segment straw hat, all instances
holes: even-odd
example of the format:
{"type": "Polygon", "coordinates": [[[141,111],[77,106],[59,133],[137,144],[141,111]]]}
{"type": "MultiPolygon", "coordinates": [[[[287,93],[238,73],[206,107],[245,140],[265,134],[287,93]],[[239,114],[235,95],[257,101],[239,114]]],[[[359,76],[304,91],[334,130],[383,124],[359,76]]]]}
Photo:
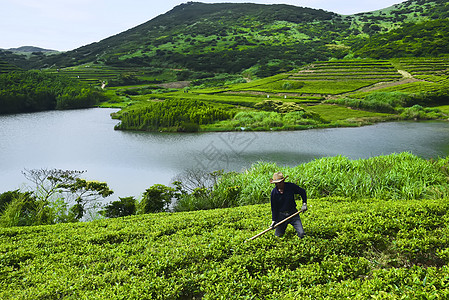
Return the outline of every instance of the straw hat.
{"type": "Polygon", "coordinates": [[[284,181],[288,176],[288,175],[284,177],[283,173],[281,172],[277,172],[273,174],[273,178],[271,180],[270,178],[270,183],[278,183],[284,181]]]}

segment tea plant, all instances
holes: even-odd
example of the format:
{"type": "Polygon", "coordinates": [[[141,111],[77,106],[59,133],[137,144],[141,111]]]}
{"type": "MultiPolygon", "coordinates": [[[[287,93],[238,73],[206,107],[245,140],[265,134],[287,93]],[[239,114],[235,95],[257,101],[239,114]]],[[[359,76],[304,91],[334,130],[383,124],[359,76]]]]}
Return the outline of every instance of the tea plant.
{"type": "Polygon", "coordinates": [[[449,232],[448,215],[449,203],[448,199],[398,201],[375,199],[353,201],[347,198],[309,199],[309,210],[301,216],[306,232],[305,239],[298,239],[290,226],[283,238],[274,238],[272,231],[248,243],[244,241],[269,226],[270,220],[270,209],[268,204],[226,209],[180,213],[160,213],[82,223],[20,228],[0,229],[0,280],[2,284],[1,299],[124,299],[191,299],[195,298],[214,299],[347,298],[403,297],[442,298],[449,296],[448,241],[449,232]]]}

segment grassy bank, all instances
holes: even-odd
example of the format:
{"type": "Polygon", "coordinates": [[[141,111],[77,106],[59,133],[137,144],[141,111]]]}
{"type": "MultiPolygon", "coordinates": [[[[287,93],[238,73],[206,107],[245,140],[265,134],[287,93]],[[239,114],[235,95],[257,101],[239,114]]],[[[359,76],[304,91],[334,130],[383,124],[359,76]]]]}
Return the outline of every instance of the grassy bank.
{"type": "Polygon", "coordinates": [[[216,185],[195,194],[183,197],[175,204],[175,209],[179,211],[218,208],[267,203],[269,199],[269,193],[273,187],[269,182],[268,178],[275,172],[280,171],[289,176],[289,180],[305,188],[310,198],[337,197],[350,198],[354,200],[372,199],[397,200],[408,200],[449,198],[449,184],[448,157],[435,160],[426,160],[409,153],[400,153],[363,159],[352,160],[342,156],[320,158],[310,162],[291,167],[287,166],[280,166],[274,163],[262,162],[254,164],[244,172],[223,174],[216,185]]]}

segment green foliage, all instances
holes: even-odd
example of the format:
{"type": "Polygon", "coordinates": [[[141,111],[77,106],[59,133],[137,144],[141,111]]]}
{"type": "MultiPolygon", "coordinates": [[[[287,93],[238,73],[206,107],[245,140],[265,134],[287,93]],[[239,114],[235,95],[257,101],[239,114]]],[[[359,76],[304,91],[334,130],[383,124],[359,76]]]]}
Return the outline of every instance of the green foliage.
{"type": "Polygon", "coordinates": [[[286,113],[296,111],[300,111],[304,112],[303,108],[297,104],[292,102],[285,102],[278,100],[265,100],[256,104],[255,103],[254,108],[265,111],[272,111],[282,113],[286,113]]]}
{"type": "Polygon", "coordinates": [[[137,202],[135,198],[133,197],[119,197],[119,201],[114,201],[105,206],[101,212],[100,210],[100,214],[101,214],[107,218],[112,218],[123,217],[127,216],[134,215],[136,214],[137,206],[137,202]]]}
{"type": "Polygon", "coordinates": [[[8,73],[14,71],[18,71],[21,69],[16,66],[8,63],[0,59],[0,74],[4,73],[8,73]]]}
{"type": "Polygon", "coordinates": [[[232,117],[232,113],[228,111],[210,106],[200,101],[192,100],[173,100],[169,99],[162,102],[150,102],[137,108],[131,108],[120,116],[121,123],[115,127],[119,129],[150,130],[151,131],[171,128],[178,131],[197,131],[199,126],[232,117]]]}
{"type": "Polygon", "coordinates": [[[265,203],[269,201],[269,194],[273,186],[269,182],[270,175],[278,170],[289,176],[290,180],[306,189],[308,197],[316,198],[325,197],[343,197],[357,200],[373,198],[381,200],[392,200],[437,199],[449,197],[448,163],[446,158],[435,161],[428,161],[408,153],[401,153],[364,159],[352,160],[342,156],[321,158],[304,164],[293,167],[278,166],[273,163],[257,163],[244,172],[224,174],[213,187],[207,199],[196,197],[194,193],[189,194],[187,198],[178,200],[187,204],[181,209],[206,209],[265,203]],[[219,206],[213,206],[215,202],[219,206]]]}
{"type": "Polygon", "coordinates": [[[47,74],[37,71],[28,71],[26,72],[12,72],[0,75],[0,114],[10,113],[29,112],[57,109],[82,108],[91,107],[100,102],[105,100],[104,96],[99,91],[95,90],[90,87],[75,80],[59,76],[47,74]]]}
{"type": "Polygon", "coordinates": [[[9,204],[13,201],[13,199],[17,198],[20,194],[19,190],[15,190],[13,191],[8,191],[1,194],[0,195],[0,213],[2,213],[8,205],[9,204]]]}
{"type": "Polygon", "coordinates": [[[58,298],[75,299],[250,299],[353,299],[445,298],[449,296],[448,276],[448,217],[449,203],[448,199],[436,200],[387,201],[376,199],[353,201],[343,198],[309,199],[309,210],[301,216],[307,237],[299,241],[289,226],[285,236],[279,240],[270,232],[254,240],[244,243],[247,239],[268,227],[271,219],[269,204],[196,212],[151,214],[84,223],[0,229],[0,279],[2,283],[0,299],[54,299],[58,298]]]}
{"type": "Polygon", "coordinates": [[[327,100],[326,103],[333,103],[350,107],[355,108],[378,112],[387,113],[396,113],[398,108],[406,106],[411,102],[411,98],[406,94],[399,92],[376,92],[368,95],[363,100],[357,99],[343,98],[332,100],[327,100]]]}
{"type": "Polygon", "coordinates": [[[247,81],[240,76],[227,74],[226,73],[224,74],[220,74],[216,75],[213,77],[209,77],[192,80],[189,86],[194,87],[204,88],[217,87],[231,84],[244,83],[247,81]]]}
{"type": "Polygon", "coordinates": [[[175,189],[161,184],[155,184],[145,191],[143,194],[141,202],[139,204],[139,213],[147,214],[148,213],[162,212],[167,210],[171,202],[173,197],[175,197],[175,189]]]}
{"type": "MultiPolygon", "coordinates": [[[[334,60],[325,62],[319,61],[298,70],[248,82],[206,89],[193,88],[176,92],[162,93],[158,92],[142,97],[127,95],[128,100],[139,102],[119,112],[118,116],[123,116],[124,124],[123,129],[170,131],[208,131],[255,130],[292,130],[322,127],[349,126],[360,126],[381,121],[415,118],[407,108],[417,104],[423,107],[446,104],[449,92],[447,77],[444,72],[449,66],[446,58],[424,58],[412,60],[403,58],[394,60],[352,59],[334,60]],[[216,109],[227,111],[229,118],[218,118],[211,122],[199,124],[181,112],[171,122],[166,111],[161,117],[165,120],[159,121],[156,116],[151,116],[154,127],[147,125],[144,120],[148,121],[145,107],[149,107],[148,98],[158,101],[162,99],[169,100],[177,106],[176,102],[182,103],[200,101],[216,109]],[[408,71],[428,81],[420,81],[410,78],[399,81],[403,76],[409,76],[408,71]],[[301,112],[301,107],[306,111],[302,114],[287,114],[296,111],[301,112]],[[315,105],[320,102],[324,104],[340,104],[338,105],[315,105]],[[263,114],[267,111],[282,114],[263,114]],[[159,125],[161,121],[166,127],[159,125]]],[[[429,109],[418,117],[428,119],[445,119],[445,114],[429,109]]]]}
{"type": "Polygon", "coordinates": [[[414,105],[414,106],[406,108],[403,111],[400,115],[401,118],[408,120],[425,120],[440,119],[444,117],[444,116],[438,108],[425,108],[419,105],[414,105]]]}
{"type": "Polygon", "coordinates": [[[139,82],[146,81],[145,77],[168,78],[172,81],[178,80],[199,79],[195,73],[222,73],[235,74],[251,68],[258,77],[266,77],[293,69],[318,60],[338,59],[368,54],[377,57],[396,55],[409,56],[436,55],[447,52],[447,41],[445,37],[448,8],[445,1],[435,0],[424,3],[420,1],[407,1],[386,9],[352,15],[341,15],[326,11],[288,5],[262,5],[247,3],[224,3],[210,4],[191,2],[180,5],[168,12],[138,26],[98,42],[56,55],[47,55],[37,52],[28,55],[0,50],[0,59],[27,68],[45,68],[56,66],[61,69],[80,65],[87,70],[79,75],[81,80],[100,79],[115,84],[134,81],[120,81],[117,76],[102,75],[95,77],[89,75],[88,67],[113,68],[152,68],[156,72],[147,76],[136,75],[139,82]]]}
{"type": "Polygon", "coordinates": [[[30,192],[23,192],[15,191],[11,194],[5,193],[1,195],[12,196],[11,201],[9,202],[1,213],[0,218],[0,227],[28,226],[46,224],[53,224],[54,212],[49,206],[44,205],[42,201],[40,201],[30,192]]]}
{"type": "Polygon", "coordinates": [[[34,185],[27,188],[32,191],[24,193],[17,191],[9,192],[1,195],[2,202],[7,205],[4,211],[0,211],[3,220],[1,226],[24,226],[70,222],[76,222],[83,218],[87,211],[98,208],[98,199],[110,196],[113,192],[104,182],[88,181],[79,177],[84,171],[52,169],[35,169],[29,170],[25,169],[24,176],[34,185]]]}
{"type": "Polygon", "coordinates": [[[362,57],[369,57],[377,59],[384,59],[396,57],[410,57],[433,56],[438,56],[444,54],[448,54],[449,44],[446,34],[449,29],[449,20],[445,19],[440,19],[416,24],[412,23],[406,23],[400,28],[381,34],[371,37],[364,43],[354,49],[356,54],[362,57]]]}
{"type": "Polygon", "coordinates": [[[282,113],[261,111],[243,111],[236,114],[232,120],[223,121],[219,123],[221,126],[235,130],[278,130],[282,129],[287,130],[312,128],[320,125],[323,121],[318,115],[301,110],[286,113],[282,113]]]}

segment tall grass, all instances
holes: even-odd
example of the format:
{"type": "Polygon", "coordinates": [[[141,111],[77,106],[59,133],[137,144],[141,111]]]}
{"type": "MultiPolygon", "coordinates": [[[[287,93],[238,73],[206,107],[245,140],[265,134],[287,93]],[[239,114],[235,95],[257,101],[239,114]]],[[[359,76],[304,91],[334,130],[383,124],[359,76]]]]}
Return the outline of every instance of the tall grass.
{"type": "Polygon", "coordinates": [[[302,126],[317,126],[323,123],[323,120],[316,114],[301,111],[297,111],[285,113],[258,111],[244,111],[236,114],[233,119],[222,121],[216,124],[224,127],[236,129],[255,130],[291,129],[298,129],[302,126]]]}
{"type": "Polygon", "coordinates": [[[406,106],[410,100],[407,94],[399,92],[377,92],[367,95],[363,100],[357,99],[343,98],[331,100],[327,100],[326,103],[333,103],[351,107],[356,108],[363,109],[376,112],[389,113],[396,113],[396,108],[406,106]]]}
{"type": "MultiPolygon", "coordinates": [[[[449,196],[449,159],[426,160],[410,153],[405,152],[364,159],[352,160],[343,156],[329,157],[314,160],[294,167],[282,166],[272,163],[260,162],[255,164],[244,172],[238,173],[233,172],[224,174],[208,195],[206,204],[202,198],[189,196],[188,200],[189,206],[198,209],[239,206],[269,202],[270,191],[274,186],[268,182],[274,172],[280,171],[289,176],[288,180],[305,188],[309,198],[338,197],[355,200],[376,198],[382,200],[442,199],[449,196]]],[[[178,205],[179,209],[188,199],[180,199],[178,205]]],[[[188,210],[186,206],[182,210],[188,210]]]]}

